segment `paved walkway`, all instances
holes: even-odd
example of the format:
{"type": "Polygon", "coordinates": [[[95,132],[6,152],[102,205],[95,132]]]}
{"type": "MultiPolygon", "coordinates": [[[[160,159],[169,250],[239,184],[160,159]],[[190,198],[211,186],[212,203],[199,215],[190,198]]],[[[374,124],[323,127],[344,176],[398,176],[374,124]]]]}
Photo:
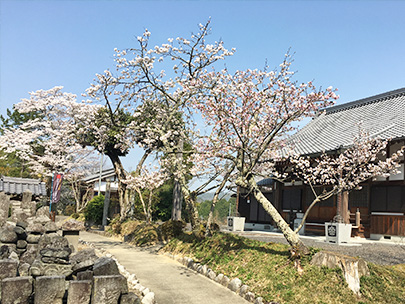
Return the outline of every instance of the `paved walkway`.
{"type": "Polygon", "coordinates": [[[157,254],[155,249],[144,249],[132,246],[115,239],[87,232],[80,232],[80,238],[84,241],[93,243],[98,248],[103,248],[113,255],[130,273],[134,273],[142,285],[148,288],[155,293],[155,298],[158,304],[200,304],[204,303],[217,304],[245,304],[250,303],[221,285],[187,268],[168,257],[157,254]]]}

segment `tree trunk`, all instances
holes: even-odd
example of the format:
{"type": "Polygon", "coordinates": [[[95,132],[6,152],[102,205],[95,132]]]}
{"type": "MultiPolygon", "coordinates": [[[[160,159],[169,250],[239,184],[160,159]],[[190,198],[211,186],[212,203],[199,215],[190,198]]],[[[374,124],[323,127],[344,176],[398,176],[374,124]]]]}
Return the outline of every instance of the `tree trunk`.
{"type": "Polygon", "coordinates": [[[152,206],[153,194],[152,190],[150,190],[148,199],[147,214],[147,223],[149,223],[149,225],[152,221],[152,206]]]}
{"type": "Polygon", "coordinates": [[[118,195],[120,207],[120,219],[123,220],[125,219],[127,213],[127,209],[129,205],[129,189],[127,189],[127,185],[123,182],[126,178],[126,174],[118,155],[114,153],[108,153],[107,155],[110,159],[114,167],[115,173],[117,177],[118,183],[118,195]]]}
{"type": "MultiPolygon", "coordinates": [[[[292,254],[305,255],[310,253],[308,249],[299,238],[298,234],[293,231],[282,217],[275,207],[272,204],[263,194],[257,185],[253,177],[249,177],[247,181],[248,185],[257,201],[261,204],[266,211],[272,218],[277,227],[281,230],[285,238],[292,248],[292,254]]],[[[244,186],[243,184],[239,184],[240,186],[244,186]]]]}
{"type": "Polygon", "coordinates": [[[348,209],[348,192],[346,191],[342,192],[339,192],[337,196],[337,218],[340,223],[346,223],[346,224],[350,223],[350,215],[348,209]]]}
{"type": "Polygon", "coordinates": [[[183,197],[180,182],[177,180],[174,181],[173,196],[173,202],[172,215],[171,219],[174,221],[181,221],[181,216],[183,197]]]}
{"type": "Polygon", "coordinates": [[[144,200],[143,197],[141,190],[138,188],[137,188],[134,190],[138,193],[140,201],[141,201],[142,206],[145,218],[145,219],[148,223],[148,217],[147,208],[144,200]]]}
{"type": "Polygon", "coordinates": [[[213,215],[216,204],[218,201],[219,193],[217,190],[213,198],[210,210],[207,221],[206,231],[205,236],[207,236],[207,237],[212,235],[211,226],[213,222],[213,215]]]}
{"type": "Polygon", "coordinates": [[[199,223],[199,216],[198,211],[196,207],[195,198],[188,188],[184,177],[182,177],[180,183],[182,192],[186,205],[186,207],[189,213],[190,218],[190,222],[193,230],[196,228],[199,223]]]}
{"type": "MultiPolygon", "coordinates": [[[[180,180],[177,178],[175,178],[174,181],[173,197],[172,220],[179,221],[181,221],[182,205],[183,199],[182,188],[180,180]]],[[[177,151],[174,157],[175,157],[174,162],[176,165],[176,169],[180,172],[182,172],[183,156],[183,152],[184,144],[183,139],[180,138],[178,143],[177,146],[177,151]]]]}
{"type": "Polygon", "coordinates": [[[76,204],[76,209],[75,207],[76,213],[78,213],[80,209],[81,203],[80,194],[81,196],[79,183],[75,177],[74,179],[74,177],[69,180],[70,182],[71,187],[76,204]]]}
{"type": "Polygon", "coordinates": [[[87,185],[83,195],[82,194],[82,186],[80,181],[76,178],[71,178],[70,181],[71,186],[74,197],[76,204],[75,212],[78,213],[82,211],[86,206],[89,201],[90,201],[89,194],[92,189],[93,188],[87,185]]]}
{"type": "Polygon", "coordinates": [[[207,221],[206,234],[204,235],[208,236],[212,235],[211,226],[211,225],[213,221],[213,215],[216,204],[218,201],[219,195],[225,186],[231,174],[231,172],[233,172],[235,166],[232,166],[227,172],[223,178],[222,182],[221,183],[217,189],[214,195],[209,214],[207,221]]]}
{"type": "Polygon", "coordinates": [[[186,206],[189,213],[190,219],[190,223],[193,230],[197,228],[199,223],[200,223],[199,219],[199,215],[198,211],[196,207],[195,199],[190,195],[186,197],[185,198],[186,206]]]}
{"type": "Polygon", "coordinates": [[[337,196],[337,205],[336,214],[336,218],[340,223],[343,222],[342,219],[342,193],[338,193],[337,196]]]}

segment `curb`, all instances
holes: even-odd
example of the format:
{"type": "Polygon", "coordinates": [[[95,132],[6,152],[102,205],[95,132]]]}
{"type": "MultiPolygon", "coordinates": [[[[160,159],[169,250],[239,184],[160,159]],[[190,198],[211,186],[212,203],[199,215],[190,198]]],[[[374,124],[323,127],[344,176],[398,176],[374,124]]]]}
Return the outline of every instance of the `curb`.
{"type": "MultiPolygon", "coordinates": [[[[203,265],[199,263],[194,262],[192,258],[180,256],[181,255],[174,255],[168,252],[161,254],[166,256],[176,261],[190,269],[227,288],[246,300],[252,303],[257,304],[266,304],[262,297],[255,297],[254,293],[250,291],[250,286],[242,284],[242,281],[238,278],[230,279],[225,275],[221,273],[217,274],[211,269],[207,265],[203,265]]],[[[278,304],[275,302],[271,302],[267,304],[278,304]]]]}

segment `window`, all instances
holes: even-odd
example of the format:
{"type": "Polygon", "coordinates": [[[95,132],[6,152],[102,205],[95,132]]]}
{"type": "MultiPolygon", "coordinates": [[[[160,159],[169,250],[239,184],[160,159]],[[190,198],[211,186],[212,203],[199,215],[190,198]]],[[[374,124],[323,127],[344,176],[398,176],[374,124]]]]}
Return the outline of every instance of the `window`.
{"type": "Polygon", "coordinates": [[[405,212],[405,187],[397,186],[376,186],[371,188],[371,211],[390,212],[405,212]]]}
{"type": "Polygon", "coordinates": [[[282,205],[283,210],[300,210],[302,209],[301,204],[301,194],[302,190],[301,189],[293,188],[287,188],[283,190],[282,205]]]}

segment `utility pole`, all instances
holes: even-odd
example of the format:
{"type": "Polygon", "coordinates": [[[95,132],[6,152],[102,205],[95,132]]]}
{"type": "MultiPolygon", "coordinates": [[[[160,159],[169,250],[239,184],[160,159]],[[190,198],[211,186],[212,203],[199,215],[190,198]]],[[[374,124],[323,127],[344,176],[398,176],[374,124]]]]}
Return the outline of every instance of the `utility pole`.
{"type": "Polygon", "coordinates": [[[103,155],[101,152],[101,156],[99,170],[99,182],[98,195],[101,195],[101,186],[102,176],[103,160],[103,155]]]}

